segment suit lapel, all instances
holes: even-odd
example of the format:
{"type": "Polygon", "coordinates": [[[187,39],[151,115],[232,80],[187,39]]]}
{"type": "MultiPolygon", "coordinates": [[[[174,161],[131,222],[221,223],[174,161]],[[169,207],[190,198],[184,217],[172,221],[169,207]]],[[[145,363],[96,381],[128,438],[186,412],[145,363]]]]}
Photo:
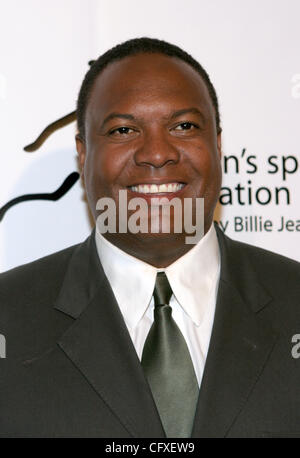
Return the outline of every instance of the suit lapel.
{"type": "Polygon", "coordinates": [[[255,277],[255,271],[244,251],[237,248],[238,244],[228,238],[217,228],[219,242],[221,253],[221,273],[213,329],[198,401],[192,437],[222,437],[226,436],[245,403],[259,376],[274,346],[277,336],[270,328],[270,324],[264,320],[264,310],[272,299],[255,277]]]}
{"type": "Polygon", "coordinates": [[[55,308],[76,318],[74,323],[58,341],[59,346],[73,362],[131,435],[135,437],[165,437],[161,424],[151,393],[144,376],[139,360],[110,286],[98,258],[93,233],[90,238],[74,253],[59,297],[56,303],[55,308]]]}

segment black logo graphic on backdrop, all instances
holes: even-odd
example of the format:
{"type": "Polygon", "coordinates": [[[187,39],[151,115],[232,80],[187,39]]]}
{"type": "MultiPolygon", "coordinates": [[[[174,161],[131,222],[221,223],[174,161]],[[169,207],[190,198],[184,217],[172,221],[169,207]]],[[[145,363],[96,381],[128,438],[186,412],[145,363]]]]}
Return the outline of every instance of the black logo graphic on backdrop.
{"type": "MultiPolygon", "coordinates": [[[[60,187],[53,192],[47,193],[39,193],[27,194],[19,196],[11,200],[4,205],[0,210],[0,222],[2,221],[7,211],[15,205],[26,201],[37,200],[44,200],[57,201],[67,193],[73,186],[79,178],[79,172],[73,172],[67,176],[63,182],[60,187]]],[[[47,126],[33,143],[23,148],[27,152],[33,152],[40,148],[47,138],[53,133],[60,128],[64,127],[72,122],[76,119],[76,113],[75,111],[61,118],[47,126]]]]}
{"type": "MultiPolygon", "coordinates": [[[[7,211],[15,205],[26,201],[37,200],[43,200],[56,201],[63,197],[73,186],[79,179],[79,172],[73,172],[67,176],[59,188],[54,191],[49,193],[37,193],[21,195],[7,202],[0,210],[0,222],[2,221],[7,211]]],[[[39,149],[43,145],[47,138],[57,130],[66,126],[76,120],[76,111],[73,111],[48,125],[41,133],[34,142],[24,147],[25,152],[33,152],[39,149]]],[[[92,60],[87,63],[91,66],[95,61],[92,60]]]]}

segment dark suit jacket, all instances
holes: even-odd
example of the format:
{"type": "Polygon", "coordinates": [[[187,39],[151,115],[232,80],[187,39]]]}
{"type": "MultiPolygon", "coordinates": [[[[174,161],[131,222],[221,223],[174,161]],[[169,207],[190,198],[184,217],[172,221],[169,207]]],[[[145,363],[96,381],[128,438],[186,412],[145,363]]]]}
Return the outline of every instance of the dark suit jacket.
{"type": "MultiPolygon", "coordinates": [[[[164,432],[138,358],[110,286],[98,258],[94,239],[93,235],[83,243],[0,275],[0,333],[6,337],[7,354],[5,359],[0,359],[0,436],[5,437],[143,437],[162,438],[164,432]]],[[[197,407],[192,437],[221,437],[300,436],[300,359],[292,358],[292,336],[300,333],[300,269],[298,263],[283,257],[230,239],[217,229],[221,253],[221,275],[213,330],[197,407]]]]}

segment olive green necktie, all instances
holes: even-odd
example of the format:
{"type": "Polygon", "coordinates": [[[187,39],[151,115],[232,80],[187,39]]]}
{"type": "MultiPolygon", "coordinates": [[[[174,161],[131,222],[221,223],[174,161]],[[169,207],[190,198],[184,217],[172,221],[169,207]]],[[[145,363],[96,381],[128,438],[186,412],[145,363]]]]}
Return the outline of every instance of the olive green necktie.
{"type": "Polygon", "coordinates": [[[145,342],[141,363],[148,381],[167,437],[187,438],[191,436],[195,412],[199,391],[198,385],[193,365],[187,345],[184,338],[172,316],[172,309],[169,305],[169,301],[172,295],[172,290],[165,273],[161,272],[157,274],[154,292],[154,321],[145,342]]]}

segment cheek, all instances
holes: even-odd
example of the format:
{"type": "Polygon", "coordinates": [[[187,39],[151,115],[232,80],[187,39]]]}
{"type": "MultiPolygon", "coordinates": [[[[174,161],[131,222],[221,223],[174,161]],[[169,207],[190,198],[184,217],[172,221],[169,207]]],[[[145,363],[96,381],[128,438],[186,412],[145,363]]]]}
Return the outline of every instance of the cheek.
{"type": "Polygon", "coordinates": [[[212,198],[217,192],[218,194],[221,183],[221,165],[217,154],[216,152],[215,157],[214,157],[206,164],[205,175],[204,177],[206,190],[207,190],[207,194],[212,194],[212,198]]]}
{"type": "Polygon", "coordinates": [[[200,156],[204,172],[205,178],[210,181],[214,182],[214,181],[218,182],[219,176],[221,173],[221,164],[217,144],[217,140],[214,135],[210,135],[204,142],[203,154],[200,156]]]}
{"type": "Polygon", "coordinates": [[[108,193],[105,189],[107,187],[106,182],[107,173],[105,172],[105,168],[103,162],[101,159],[100,155],[93,151],[89,151],[86,159],[84,172],[85,184],[86,189],[90,203],[94,205],[98,198],[108,193]]]}
{"type": "Polygon", "coordinates": [[[216,152],[212,152],[205,150],[201,148],[194,154],[193,159],[193,166],[195,170],[197,170],[199,176],[203,181],[213,176],[214,172],[219,166],[219,160],[216,152]]]}
{"type": "Polygon", "coordinates": [[[197,173],[196,184],[198,194],[204,195],[208,196],[216,194],[219,190],[221,182],[221,165],[217,151],[210,152],[208,151],[204,152],[202,148],[202,150],[198,152],[197,158],[194,163],[194,166],[197,173]]]}
{"type": "Polygon", "coordinates": [[[116,153],[116,152],[105,149],[100,152],[99,149],[93,151],[89,151],[85,167],[85,181],[89,192],[95,201],[102,196],[112,196],[114,193],[114,188],[118,188],[118,181],[123,169],[127,163],[122,155],[116,153]]]}
{"type": "Polygon", "coordinates": [[[210,158],[210,160],[207,165],[207,174],[209,178],[213,181],[218,181],[221,174],[221,164],[217,152],[215,152],[213,156],[213,157],[210,158]]]}
{"type": "Polygon", "coordinates": [[[207,172],[206,178],[205,193],[208,200],[208,203],[210,206],[215,204],[218,198],[220,192],[222,171],[221,173],[221,165],[217,155],[214,161],[211,161],[209,169],[207,172]]]}

